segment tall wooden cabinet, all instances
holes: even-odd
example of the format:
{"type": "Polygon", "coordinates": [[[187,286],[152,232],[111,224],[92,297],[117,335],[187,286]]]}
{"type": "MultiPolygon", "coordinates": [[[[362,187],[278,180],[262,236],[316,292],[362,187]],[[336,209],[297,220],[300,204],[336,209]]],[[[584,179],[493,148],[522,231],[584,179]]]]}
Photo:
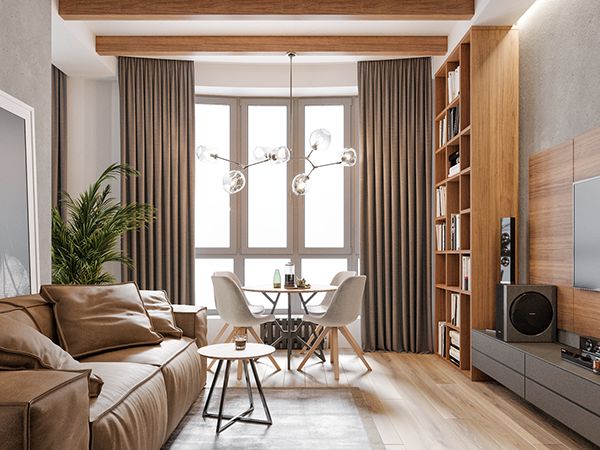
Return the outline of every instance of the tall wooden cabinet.
{"type": "Polygon", "coordinates": [[[518,217],[518,169],[519,165],[518,136],[519,62],[518,31],[509,27],[472,27],[436,73],[434,85],[435,93],[435,127],[434,156],[435,196],[433,218],[436,231],[434,264],[435,280],[434,296],[436,328],[436,349],[439,354],[439,332],[446,333],[444,357],[452,364],[449,354],[451,333],[455,343],[459,343],[459,369],[475,380],[483,378],[483,374],[471,366],[471,329],[493,328],[495,324],[495,287],[499,277],[499,252],[500,218],[506,216],[518,217]],[[456,70],[459,66],[458,85],[452,90],[448,79],[449,75],[457,81],[456,70]],[[463,284],[469,266],[463,258],[470,258],[469,285],[463,284]],[[457,158],[460,165],[449,172],[451,165],[457,158]],[[439,322],[445,322],[444,330],[440,331],[439,322]],[[454,233],[459,235],[458,242],[452,239],[454,233]]]}

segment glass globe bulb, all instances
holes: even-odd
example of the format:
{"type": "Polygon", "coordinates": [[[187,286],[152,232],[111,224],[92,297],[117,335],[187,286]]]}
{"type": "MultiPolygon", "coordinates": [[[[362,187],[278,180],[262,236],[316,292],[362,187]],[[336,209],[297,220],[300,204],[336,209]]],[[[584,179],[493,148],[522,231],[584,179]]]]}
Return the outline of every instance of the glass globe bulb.
{"type": "Polygon", "coordinates": [[[291,154],[290,150],[286,147],[284,146],[280,146],[275,149],[271,154],[271,158],[275,164],[280,164],[286,163],[290,160],[291,154]]]}
{"type": "Polygon", "coordinates": [[[341,155],[341,161],[342,165],[349,167],[350,167],[354,166],[357,162],[357,154],[355,150],[351,148],[345,148],[341,155]]]}
{"type": "Polygon", "coordinates": [[[196,149],[196,156],[200,162],[208,162],[212,161],[213,162],[216,160],[215,157],[217,154],[214,148],[209,147],[205,145],[199,145],[196,149]]]}
{"type": "Polygon", "coordinates": [[[309,176],[304,173],[300,173],[293,178],[292,185],[292,190],[295,195],[300,196],[305,195],[308,191],[310,186],[309,181],[309,176]]]}
{"type": "Polygon", "coordinates": [[[309,141],[310,147],[314,150],[319,150],[323,151],[328,149],[331,141],[331,134],[327,129],[321,128],[313,131],[309,137],[309,141]]]}
{"type": "Polygon", "coordinates": [[[253,155],[256,161],[262,161],[266,159],[270,158],[271,153],[272,149],[268,147],[261,146],[257,146],[254,150],[253,155]]]}
{"type": "Polygon", "coordinates": [[[230,194],[234,194],[240,191],[245,187],[246,181],[244,174],[238,170],[232,170],[225,174],[223,178],[223,187],[226,192],[230,194]]]}

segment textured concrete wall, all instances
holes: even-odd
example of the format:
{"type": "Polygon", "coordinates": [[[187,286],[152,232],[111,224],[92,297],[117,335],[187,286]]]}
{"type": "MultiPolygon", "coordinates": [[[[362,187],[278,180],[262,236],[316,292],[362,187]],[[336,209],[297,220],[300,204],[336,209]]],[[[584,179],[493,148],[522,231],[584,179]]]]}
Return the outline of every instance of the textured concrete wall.
{"type": "MultiPolygon", "coordinates": [[[[35,122],[37,178],[39,223],[40,252],[41,258],[40,265],[42,282],[48,282],[51,276],[50,249],[51,159],[51,0],[0,0],[0,89],[35,108],[35,122]]],[[[8,213],[3,210],[0,214],[0,221],[2,214],[8,213]]]]}
{"type": "Polygon", "coordinates": [[[526,282],[528,254],[527,226],[528,204],[528,160],[530,155],[570,139],[600,125],[600,0],[538,0],[518,23],[520,35],[520,209],[519,241],[520,279],[526,282]]]}

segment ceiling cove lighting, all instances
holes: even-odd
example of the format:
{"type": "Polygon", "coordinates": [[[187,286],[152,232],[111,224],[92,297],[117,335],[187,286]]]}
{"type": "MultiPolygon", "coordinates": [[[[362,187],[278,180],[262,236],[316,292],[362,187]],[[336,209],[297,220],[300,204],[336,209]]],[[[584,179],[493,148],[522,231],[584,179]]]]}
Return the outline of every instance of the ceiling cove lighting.
{"type": "MultiPolygon", "coordinates": [[[[291,158],[291,149],[284,145],[273,148],[260,146],[256,147],[253,153],[255,161],[248,164],[243,163],[219,156],[215,149],[201,144],[196,149],[196,156],[200,162],[208,162],[212,160],[219,160],[227,162],[238,168],[229,171],[222,177],[223,189],[230,194],[234,194],[243,190],[246,184],[246,173],[249,167],[269,162],[276,164],[286,164],[291,158]]],[[[346,148],[342,151],[337,160],[330,163],[316,165],[311,160],[311,155],[316,151],[325,151],[330,147],[331,135],[329,131],[321,127],[312,132],[309,139],[310,151],[307,156],[300,158],[308,162],[311,167],[310,172],[297,174],[293,179],[291,186],[292,192],[299,197],[304,195],[310,190],[310,177],[316,169],[339,164],[348,167],[354,166],[357,161],[357,152],[351,148],[346,148]]],[[[288,52],[289,62],[289,118],[290,140],[294,141],[293,126],[293,58],[297,55],[293,52],[288,52]]]]}

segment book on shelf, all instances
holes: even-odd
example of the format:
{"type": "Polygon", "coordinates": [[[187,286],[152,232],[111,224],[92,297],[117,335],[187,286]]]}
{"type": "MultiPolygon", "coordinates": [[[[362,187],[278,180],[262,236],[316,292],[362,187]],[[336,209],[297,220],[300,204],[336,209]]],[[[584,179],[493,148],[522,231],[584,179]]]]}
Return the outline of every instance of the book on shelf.
{"type": "Polygon", "coordinates": [[[440,223],[435,225],[436,237],[436,251],[445,251],[446,249],[446,223],[444,222],[445,223],[440,223]]]}
{"type": "Polygon", "coordinates": [[[446,186],[439,186],[436,190],[436,217],[441,217],[446,215],[446,186]]]}
{"type": "Polygon", "coordinates": [[[450,140],[459,134],[460,129],[459,118],[459,106],[453,107],[448,110],[447,119],[448,117],[447,130],[447,139],[450,140]]]}
{"type": "Polygon", "coordinates": [[[460,326],[460,294],[456,293],[451,293],[450,300],[451,298],[451,325],[456,326],[460,326]]]}
{"type": "Polygon", "coordinates": [[[451,214],[450,219],[450,250],[460,250],[461,245],[460,240],[460,219],[461,219],[459,214],[451,214]]]}
{"type": "Polygon", "coordinates": [[[454,330],[450,330],[448,334],[449,336],[450,341],[450,345],[455,348],[460,349],[460,334],[458,331],[454,330]]]}
{"type": "Polygon", "coordinates": [[[457,150],[449,155],[448,158],[449,166],[448,176],[450,177],[460,172],[460,152],[457,150]]]}
{"type": "Polygon", "coordinates": [[[460,95],[460,65],[454,71],[450,71],[447,78],[448,82],[447,90],[448,94],[448,102],[450,103],[460,95]]]}
{"type": "Polygon", "coordinates": [[[443,146],[446,144],[447,140],[448,133],[447,130],[447,117],[445,116],[439,121],[438,128],[439,126],[438,135],[439,135],[438,148],[443,146]]]}
{"type": "Polygon", "coordinates": [[[455,346],[450,346],[449,349],[449,360],[458,366],[460,365],[460,349],[453,347],[455,346]]]}
{"type": "Polygon", "coordinates": [[[461,169],[460,168],[460,163],[458,163],[453,166],[450,167],[448,173],[448,177],[451,177],[459,173],[461,169]]]}
{"type": "Polygon", "coordinates": [[[438,321],[438,354],[443,357],[447,356],[446,355],[446,324],[444,321],[440,321],[439,323],[438,321]]]}
{"type": "Polygon", "coordinates": [[[462,273],[461,287],[463,290],[468,291],[471,289],[471,256],[462,256],[462,266],[461,275],[462,273]]]}

